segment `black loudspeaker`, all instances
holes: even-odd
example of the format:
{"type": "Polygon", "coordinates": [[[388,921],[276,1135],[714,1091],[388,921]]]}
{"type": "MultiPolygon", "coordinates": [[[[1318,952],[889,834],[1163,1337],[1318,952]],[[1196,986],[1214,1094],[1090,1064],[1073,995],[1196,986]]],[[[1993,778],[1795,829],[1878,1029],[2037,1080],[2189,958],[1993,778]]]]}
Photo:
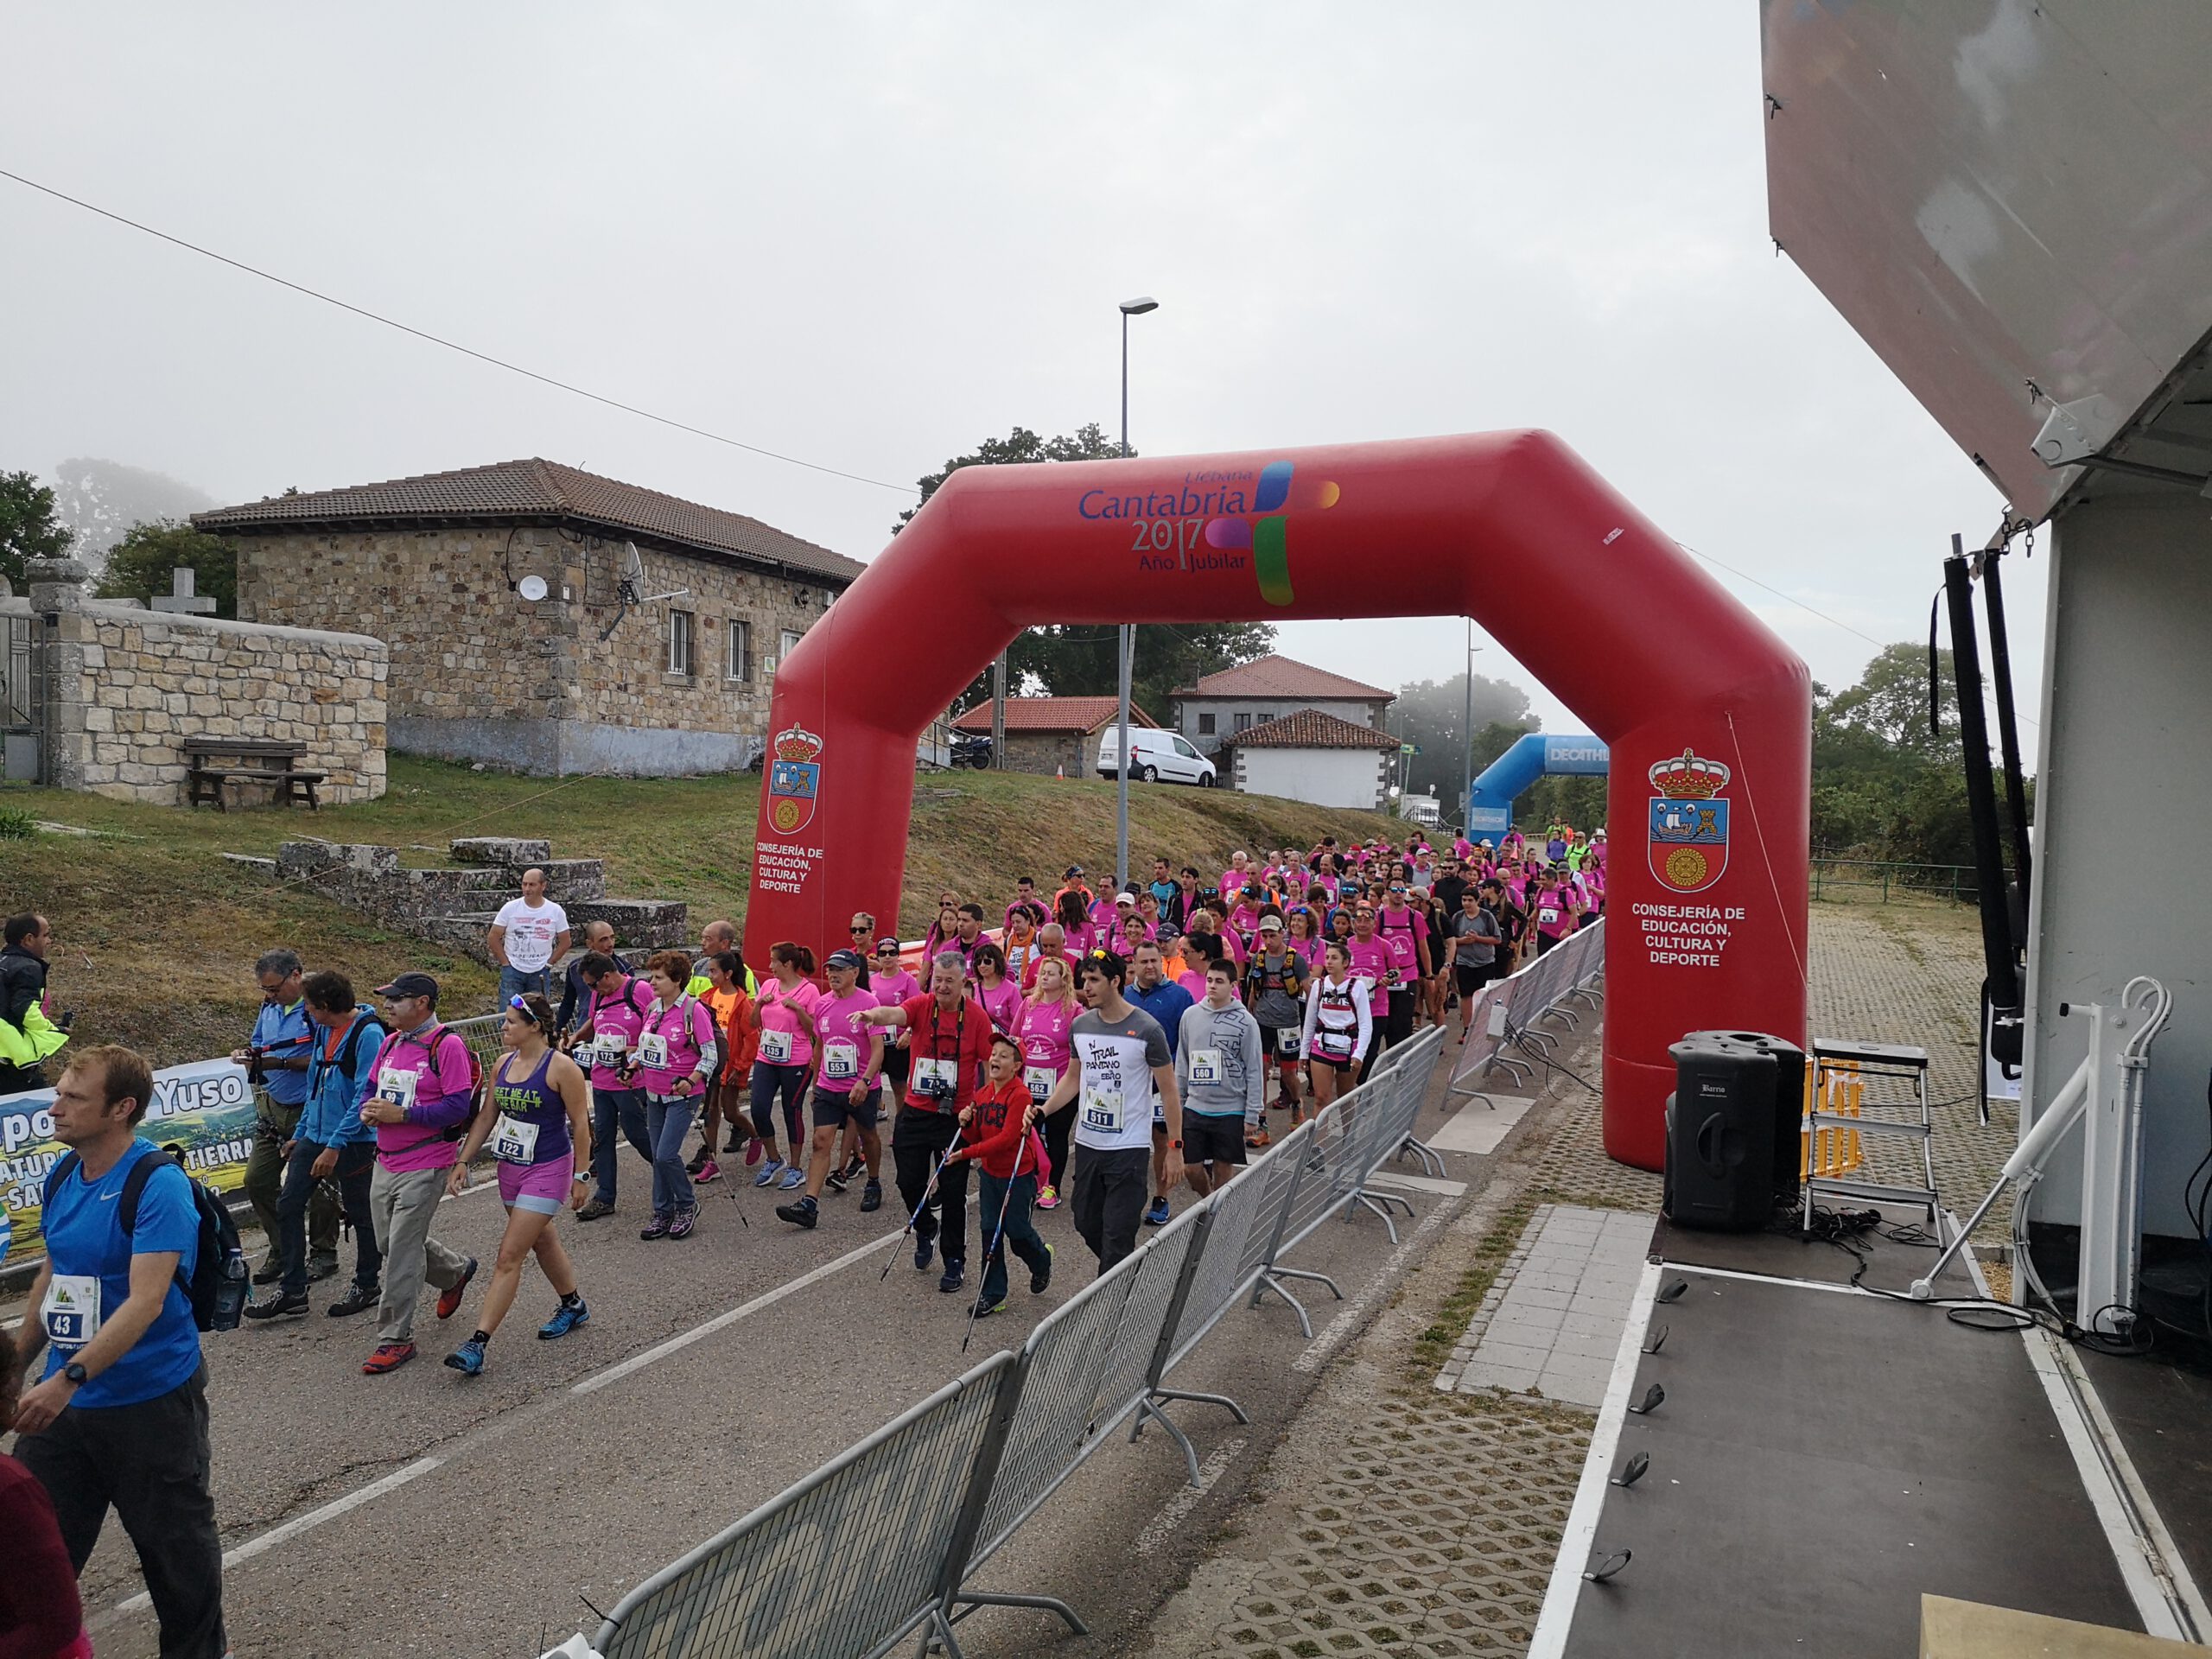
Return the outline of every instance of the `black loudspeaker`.
{"type": "Polygon", "coordinates": [[[1668,1102],[1664,1185],[1666,1214],[1676,1224],[1717,1230],[1750,1231],[1765,1227],[1774,1209],[1776,1055],[1709,1033],[1699,1034],[1669,1047],[1677,1068],[1677,1088],[1668,1102]]]}
{"type": "Polygon", "coordinates": [[[1683,1043],[1730,1042],[1773,1055],[1777,1062],[1773,1108],[1773,1189],[1776,1205],[1795,1205],[1798,1198],[1803,1152],[1802,1127],[1808,1058],[1804,1050],[1783,1039],[1763,1033],[1716,1031],[1688,1033],[1683,1043]]]}

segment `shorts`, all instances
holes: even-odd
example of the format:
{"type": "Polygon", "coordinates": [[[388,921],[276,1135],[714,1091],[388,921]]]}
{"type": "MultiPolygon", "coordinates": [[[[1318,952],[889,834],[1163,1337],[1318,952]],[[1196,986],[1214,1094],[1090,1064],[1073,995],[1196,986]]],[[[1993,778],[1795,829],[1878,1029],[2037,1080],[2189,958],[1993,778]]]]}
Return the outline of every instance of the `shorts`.
{"type": "Polygon", "coordinates": [[[1331,1069],[1341,1075],[1357,1071],[1362,1063],[1362,1056],[1357,1055],[1341,1058],[1325,1056],[1316,1052],[1306,1057],[1312,1065],[1331,1069]]]}
{"type": "Polygon", "coordinates": [[[1463,997],[1475,995],[1492,977],[1494,964],[1478,964],[1471,966],[1455,963],[1453,969],[1454,977],[1459,993],[1463,997]]]}
{"type": "Polygon", "coordinates": [[[1297,1058],[1302,1027],[1297,1025],[1277,1027],[1262,1025],[1261,1030],[1262,1057],[1279,1059],[1285,1065],[1294,1064],[1297,1058]],[[1282,1046],[1286,1039],[1289,1044],[1289,1052],[1285,1053],[1282,1046]]]}
{"type": "Polygon", "coordinates": [[[1185,1111],[1183,1121],[1183,1156],[1185,1165],[1205,1163],[1243,1165],[1247,1161],[1245,1141],[1246,1123],[1243,1115],[1224,1116],[1185,1111]]]}
{"type": "Polygon", "coordinates": [[[571,1155],[566,1151],[547,1160],[527,1166],[500,1162],[497,1170],[502,1204],[511,1209],[550,1216],[558,1214],[568,1204],[575,1166],[571,1155]]]}
{"type": "Polygon", "coordinates": [[[841,1128],[849,1120],[864,1132],[877,1128],[882,1106],[883,1093],[880,1084],[869,1090],[865,1099],[856,1105],[850,1100],[849,1090],[817,1084],[813,1092],[813,1120],[816,1128],[841,1128]]]}

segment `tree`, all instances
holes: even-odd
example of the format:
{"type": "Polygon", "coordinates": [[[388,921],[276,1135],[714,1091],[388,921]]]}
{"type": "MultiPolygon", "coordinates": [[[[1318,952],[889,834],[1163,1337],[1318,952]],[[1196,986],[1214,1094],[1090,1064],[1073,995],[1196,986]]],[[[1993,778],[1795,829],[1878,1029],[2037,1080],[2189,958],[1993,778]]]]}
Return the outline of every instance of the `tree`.
{"type": "Polygon", "coordinates": [[[197,593],[216,601],[215,616],[235,619],[238,557],[235,544],[172,519],[132,524],[109,554],[105,570],[94,590],[97,598],[148,600],[173,592],[173,571],[179,567],[194,569],[197,593]]]}
{"type": "Polygon", "coordinates": [[[108,553],[134,525],[164,519],[181,519],[219,504],[194,486],[161,473],[100,458],[79,457],[63,461],[54,471],[58,516],[75,532],[78,554],[98,575],[108,553]]]}
{"type": "Polygon", "coordinates": [[[1930,732],[1928,656],[1924,646],[1911,641],[1885,645],[1867,664],[1858,683],[1816,708],[1816,737],[1824,721],[1836,738],[1853,734],[1869,736],[1895,752],[1955,771],[1961,761],[1955,662],[1950,650],[1937,652],[1939,730],[1930,732]]]}
{"type": "MultiPolygon", "coordinates": [[[[1407,785],[1408,794],[1427,794],[1431,789],[1447,804],[1457,799],[1463,780],[1462,728],[1468,701],[1468,676],[1464,673],[1442,681],[1422,681],[1401,685],[1398,701],[1389,710],[1389,724],[1403,741],[1416,744],[1421,752],[1409,760],[1407,785]]],[[[1478,735],[1492,728],[1510,728],[1515,735],[1534,728],[1526,692],[1510,683],[1476,674],[1472,683],[1473,732],[1478,735]]],[[[1495,758],[1494,753],[1473,760],[1470,777],[1495,758]]]]}
{"type": "MultiPolygon", "coordinates": [[[[1135,634],[1131,702],[1167,725],[1173,693],[1201,676],[1251,660],[1268,652],[1275,637],[1273,627],[1258,622],[1137,626],[1135,634]]],[[[1119,689],[1116,643],[1119,631],[1112,626],[1052,626],[1026,630],[1009,647],[1009,685],[1014,690],[1051,696],[1116,696],[1119,689]]],[[[1069,434],[1046,438],[1017,425],[1006,439],[986,439],[974,452],[950,459],[940,470],[918,479],[920,501],[899,517],[893,533],[901,531],[952,473],[968,466],[1041,463],[1121,458],[1121,447],[1092,422],[1069,434]]],[[[989,676],[979,674],[955,702],[960,709],[974,706],[989,696],[989,676]]]]}
{"type": "Polygon", "coordinates": [[[32,559],[64,556],[71,550],[73,534],[57,519],[54,493],[28,471],[0,474],[0,575],[18,594],[25,590],[28,564],[32,559]]]}

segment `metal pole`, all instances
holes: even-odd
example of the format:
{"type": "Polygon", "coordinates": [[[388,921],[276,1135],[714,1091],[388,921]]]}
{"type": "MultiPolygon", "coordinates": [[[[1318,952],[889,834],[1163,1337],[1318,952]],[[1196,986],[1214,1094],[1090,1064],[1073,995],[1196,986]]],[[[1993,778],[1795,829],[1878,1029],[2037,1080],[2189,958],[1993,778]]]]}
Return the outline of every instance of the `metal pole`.
{"type": "Polygon", "coordinates": [[[1466,624],[1466,645],[1465,692],[1461,741],[1463,761],[1462,788],[1459,799],[1462,820],[1460,832],[1463,836],[1468,836],[1467,816],[1471,782],[1471,658],[1474,653],[1471,639],[1472,625],[1470,617],[1466,624]]]}
{"type": "Polygon", "coordinates": [[[1007,694],[1008,653],[1002,651],[993,665],[992,686],[993,705],[991,769],[1005,769],[1007,764],[1006,755],[1006,701],[1007,694]]]}
{"type": "MultiPolygon", "coordinates": [[[[1130,772],[1130,708],[1135,628],[1131,623],[1121,626],[1117,640],[1118,670],[1119,766],[1117,769],[1116,893],[1126,890],[1128,876],[1128,792],[1130,772]]],[[[1128,459],[1128,311],[1122,312],[1121,382],[1122,427],[1121,448],[1122,458],[1128,459]]]]}

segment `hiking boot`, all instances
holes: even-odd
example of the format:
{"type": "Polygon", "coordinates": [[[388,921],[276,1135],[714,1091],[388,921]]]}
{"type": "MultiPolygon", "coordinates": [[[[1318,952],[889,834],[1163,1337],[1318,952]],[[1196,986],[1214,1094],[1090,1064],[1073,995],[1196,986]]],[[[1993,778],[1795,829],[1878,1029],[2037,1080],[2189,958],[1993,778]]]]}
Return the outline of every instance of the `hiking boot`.
{"type": "Polygon", "coordinates": [[[777,1205],[775,1212],[779,1218],[808,1230],[815,1228],[818,1222],[818,1206],[816,1199],[810,1196],[803,1198],[794,1203],[777,1205]]]}
{"type": "Polygon", "coordinates": [[[380,1302],[380,1288],[374,1286],[365,1287],[353,1284],[341,1299],[326,1309],[327,1318],[344,1318],[377,1307],[380,1302]]]}
{"type": "Polygon", "coordinates": [[[721,1172],[717,1162],[713,1158],[708,1158],[691,1171],[692,1179],[696,1185],[703,1185],[713,1183],[721,1178],[721,1172]]]}
{"type": "Polygon", "coordinates": [[[1033,1295],[1044,1294],[1050,1285],[1053,1269],[1053,1247],[1048,1243],[1046,1246],[1046,1260],[1042,1265],[1033,1268],[1029,1287],[1033,1295]]]}
{"type": "Polygon", "coordinates": [[[949,1294],[957,1291],[964,1284],[964,1262],[962,1259],[947,1257],[938,1287],[939,1293],[949,1294]]]}
{"type": "Polygon", "coordinates": [[[861,1212],[871,1212],[880,1209],[883,1202],[883,1190],[880,1180],[872,1179],[867,1182],[859,1208],[861,1212]]]}
{"type": "Polygon", "coordinates": [[[251,1282],[253,1287],[264,1287],[279,1282],[283,1276],[283,1266],[273,1255],[251,1274],[251,1282]]]}
{"type": "Polygon", "coordinates": [[[1144,1213],[1142,1218],[1143,1224],[1149,1226],[1163,1226],[1171,1217],[1172,1213],[1168,1199],[1163,1195],[1154,1199],[1144,1213]]]}
{"type": "Polygon", "coordinates": [[[604,1217],[615,1213],[615,1206],[613,1203],[594,1197],[576,1214],[577,1221],[587,1222],[604,1217]]]}
{"type": "Polygon", "coordinates": [[[250,1303],[243,1311],[245,1319],[265,1320],[282,1317],[304,1314],[310,1310],[307,1292],[303,1289],[297,1292],[284,1294],[257,1302],[250,1303]]]}
{"type": "Polygon", "coordinates": [[[485,1363],[485,1344],[473,1337],[444,1358],[444,1365],[468,1376],[480,1376],[485,1363]]]}
{"type": "Polygon", "coordinates": [[[540,1340],[555,1340],[564,1336],[579,1325],[588,1323],[590,1316],[588,1306],[582,1300],[579,1300],[572,1304],[565,1301],[558,1305],[553,1315],[537,1329],[537,1336],[540,1340]]]}
{"type": "Polygon", "coordinates": [[[737,1153],[744,1149],[747,1144],[747,1137],[741,1136],[733,1129],[726,1135],[725,1141],[721,1150],[725,1154],[737,1153]]]}
{"type": "Polygon", "coordinates": [[[779,1159],[770,1157],[761,1167],[753,1182],[756,1187],[768,1187],[773,1184],[785,1166],[779,1159]]]}
{"type": "Polygon", "coordinates": [[[702,1144],[685,1163],[686,1173],[696,1178],[702,1167],[712,1161],[712,1150],[709,1145],[702,1144]]]}
{"type": "Polygon", "coordinates": [[[455,1283],[441,1293],[436,1304],[436,1315],[441,1320],[449,1319],[460,1308],[466,1291],[478,1268],[478,1259],[473,1256],[468,1259],[467,1267],[460,1279],[455,1283]]]}
{"type": "Polygon", "coordinates": [[[327,1256],[311,1256],[308,1267],[308,1280],[310,1284],[321,1281],[335,1275],[339,1270],[340,1265],[337,1257],[334,1255],[327,1256]]]}
{"type": "Polygon", "coordinates": [[[416,1345],[410,1342],[381,1343],[360,1368],[364,1374],[375,1375],[385,1374],[395,1370],[413,1358],[416,1352],[416,1345]]]}
{"type": "Polygon", "coordinates": [[[679,1240],[690,1236],[695,1229],[697,1213],[696,1205],[679,1208],[670,1221],[668,1227],[668,1237],[679,1240]]]}
{"type": "Polygon", "coordinates": [[[667,1236],[671,1230],[671,1217],[656,1212],[644,1229],[639,1233],[642,1241],[654,1241],[667,1236]]]}

